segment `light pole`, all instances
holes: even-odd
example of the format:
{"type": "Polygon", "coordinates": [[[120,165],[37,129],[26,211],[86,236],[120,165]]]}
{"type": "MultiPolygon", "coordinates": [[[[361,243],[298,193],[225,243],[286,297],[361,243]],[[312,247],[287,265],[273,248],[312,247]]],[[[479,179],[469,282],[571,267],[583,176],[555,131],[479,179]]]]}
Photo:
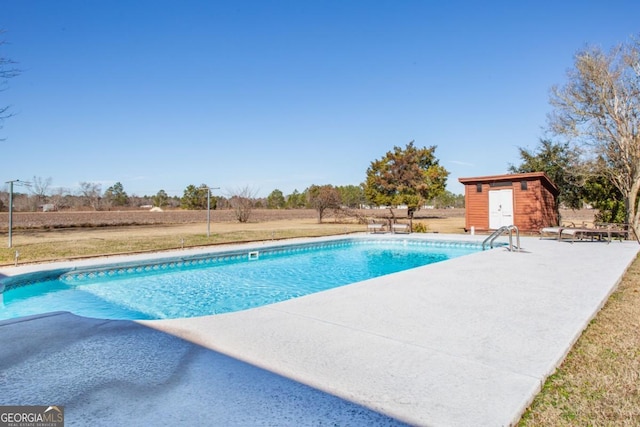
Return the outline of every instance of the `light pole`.
{"type": "Polygon", "coordinates": [[[210,187],[207,187],[207,192],[208,190],[207,197],[207,238],[211,237],[210,236],[210,206],[211,190],[214,189],[219,189],[219,187],[214,188],[210,187]]]}

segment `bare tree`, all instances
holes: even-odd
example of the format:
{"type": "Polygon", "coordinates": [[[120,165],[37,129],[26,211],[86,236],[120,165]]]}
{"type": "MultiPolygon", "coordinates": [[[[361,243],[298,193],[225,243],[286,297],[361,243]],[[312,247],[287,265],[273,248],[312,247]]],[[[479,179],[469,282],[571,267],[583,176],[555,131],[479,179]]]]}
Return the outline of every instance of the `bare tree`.
{"type": "Polygon", "coordinates": [[[322,223],[323,217],[327,209],[340,209],[341,199],[339,191],[331,185],[325,185],[321,186],[313,185],[307,189],[308,204],[318,212],[318,223],[322,223]]]}
{"type": "Polygon", "coordinates": [[[0,188],[0,212],[1,212],[5,211],[8,206],[9,195],[7,189],[6,185],[0,188]]]}
{"type": "Polygon", "coordinates": [[[239,222],[244,223],[248,222],[253,208],[254,199],[257,192],[246,185],[245,187],[236,189],[229,192],[229,203],[233,210],[236,218],[239,222]]]}
{"type": "Polygon", "coordinates": [[[100,206],[101,184],[97,183],[89,182],[80,182],[80,194],[84,201],[85,205],[91,206],[94,210],[98,210],[100,206]]]}
{"type": "Polygon", "coordinates": [[[612,49],[607,53],[596,47],[590,47],[575,56],[575,68],[568,72],[568,82],[562,87],[552,87],[551,104],[556,108],[550,118],[550,124],[553,131],[590,150],[603,166],[601,172],[621,193],[625,200],[627,222],[637,231],[640,220],[637,203],[640,183],[640,43],[637,39],[632,39],[629,43],[620,45],[612,49]]]}
{"type": "Polygon", "coordinates": [[[34,176],[30,186],[30,190],[32,195],[34,196],[36,205],[39,206],[45,204],[47,200],[47,197],[52,180],[52,177],[44,178],[34,176]]]}
{"type": "Polygon", "coordinates": [[[229,201],[230,200],[223,196],[216,196],[216,209],[229,209],[232,207],[231,206],[229,201]]]}
{"type": "MultiPolygon", "coordinates": [[[[6,85],[7,80],[16,76],[19,74],[19,70],[15,66],[15,62],[7,58],[0,56],[0,91],[4,90],[6,85]]],[[[11,116],[9,112],[9,106],[0,106],[0,130],[2,127],[2,122],[7,118],[11,116]]],[[[2,40],[0,40],[0,46],[1,46],[6,43],[2,40]]],[[[5,32],[2,30],[0,30],[0,35],[5,32]]]]}
{"type": "Polygon", "coordinates": [[[13,196],[13,207],[15,211],[20,212],[27,212],[33,210],[33,205],[28,194],[17,191],[14,191],[13,196]]]}
{"type": "Polygon", "coordinates": [[[70,195],[70,190],[62,187],[57,187],[59,188],[54,188],[51,192],[50,198],[50,202],[53,206],[53,210],[59,210],[68,207],[68,200],[71,196],[70,195]]]}

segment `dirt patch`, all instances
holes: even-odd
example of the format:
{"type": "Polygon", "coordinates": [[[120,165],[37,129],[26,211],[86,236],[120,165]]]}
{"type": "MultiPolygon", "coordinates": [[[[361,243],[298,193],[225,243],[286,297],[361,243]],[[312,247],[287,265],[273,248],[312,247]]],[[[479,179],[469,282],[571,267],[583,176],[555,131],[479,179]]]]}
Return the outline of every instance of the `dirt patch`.
{"type": "MultiPolygon", "coordinates": [[[[18,212],[13,214],[13,229],[35,229],[82,228],[140,225],[189,224],[207,222],[207,211],[181,210],[173,210],[158,212],[135,210],[125,210],[121,211],[92,211],[78,212],[74,211],[52,212],[18,212]]],[[[302,218],[309,219],[316,218],[315,210],[280,210],[262,209],[252,211],[251,222],[260,222],[302,218]]],[[[210,217],[210,222],[237,222],[233,210],[211,210],[210,217]]],[[[8,230],[8,213],[0,213],[0,230],[8,230]]]]}

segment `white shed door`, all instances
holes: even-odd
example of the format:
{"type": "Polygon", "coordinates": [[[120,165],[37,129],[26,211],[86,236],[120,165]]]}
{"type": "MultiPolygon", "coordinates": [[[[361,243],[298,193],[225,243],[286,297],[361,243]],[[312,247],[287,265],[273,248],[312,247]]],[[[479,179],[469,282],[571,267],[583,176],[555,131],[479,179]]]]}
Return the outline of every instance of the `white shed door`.
{"type": "Polygon", "coordinates": [[[489,191],[489,229],[497,229],[503,226],[513,225],[513,189],[505,189],[503,190],[495,190],[489,191]]]}

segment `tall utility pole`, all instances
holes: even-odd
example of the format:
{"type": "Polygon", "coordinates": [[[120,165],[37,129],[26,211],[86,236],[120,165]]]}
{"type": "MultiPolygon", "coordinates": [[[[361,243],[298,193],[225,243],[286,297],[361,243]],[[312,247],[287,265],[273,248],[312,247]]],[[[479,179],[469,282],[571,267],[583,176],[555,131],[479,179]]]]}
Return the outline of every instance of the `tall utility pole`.
{"type": "Polygon", "coordinates": [[[210,187],[207,187],[207,192],[208,190],[207,197],[207,238],[211,237],[210,236],[210,206],[211,190],[215,189],[219,189],[219,187],[214,188],[210,187]]]}

